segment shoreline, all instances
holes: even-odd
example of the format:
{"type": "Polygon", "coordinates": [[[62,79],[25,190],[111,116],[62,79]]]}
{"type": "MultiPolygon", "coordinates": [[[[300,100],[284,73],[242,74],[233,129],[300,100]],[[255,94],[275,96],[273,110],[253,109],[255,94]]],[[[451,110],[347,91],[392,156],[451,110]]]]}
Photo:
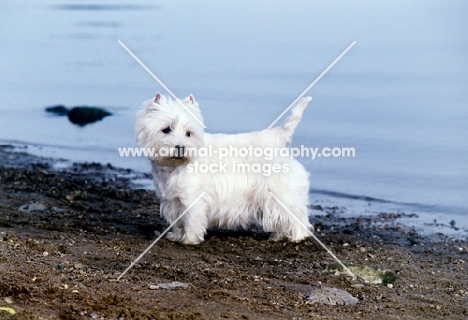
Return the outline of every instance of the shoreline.
{"type": "MultiPolygon", "coordinates": [[[[431,238],[436,241],[445,235],[457,239],[468,240],[468,222],[463,221],[464,209],[451,206],[431,205],[416,203],[405,203],[392,200],[327,190],[315,189],[311,188],[309,192],[310,196],[309,214],[311,218],[323,216],[326,212],[322,209],[315,208],[338,207],[339,211],[334,208],[333,213],[339,213],[338,218],[356,218],[362,215],[369,216],[379,216],[383,213],[394,213],[398,218],[398,223],[403,227],[412,229],[420,234],[431,238]]],[[[12,154],[18,155],[12,160],[8,160],[5,165],[9,165],[16,168],[31,163],[39,162],[46,163],[56,170],[75,170],[72,166],[86,163],[96,165],[100,168],[107,168],[106,174],[118,175],[130,179],[130,188],[137,189],[154,190],[154,183],[150,171],[150,164],[145,162],[145,166],[139,165],[137,171],[132,167],[122,167],[123,163],[116,163],[103,162],[104,158],[98,158],[96,162],[88,162],[57,158],[53,147],[17,142],[0,141],[0,147],[12,154]]],[[[81,168],[86,175],[92,173],[89,169],[81,168]]],[[[6,159],[1,159],[0,163],[6,159]]]]}
{"type": "MultiPolygon", "coordinates": [[[[74,163],[69,167],[58,170],[46,159],[11,150],[9,146],[1,146],[0,151],[0,306],[14,308],[18,319],[94,318],[115,319],[184,318],[203,319],[228,318],[269,319],[299,318],[346,319],[350,318],[385,319],[439,318],[464,319],[468,314],[467,241],[440,234],[428,237],[399,222],[412,216],[393,212],[344,218],[335,206],[313,208],[321,213],[310,218],[315,227],[315,234],[348,266],[387,271],[396,277],[391,281],[378,284],[366,283],[361,276],[356,281],[332,268],[336,262],[312,239],[298,243],[268,241],[268,234],[254,228],[246,231],[211,230],[200,246],[183,246],[163,239],[118,282],[116,278],[155,238],[155,231],[162,232],[167,225],[158,215],[158,201],[152,191],[130,188],[134,172],[100,164],[74,163]],[[311,292],[323,288],[333,288],[346,291],[359,300],[357,304],[329,305],[310,300],[311,292]],[[161,284],[175,281],[188,285],[183,287],[165,289],[161,284]]],[[[0,311],[0,317],[7,316],[6,311],[0,311]]]]}

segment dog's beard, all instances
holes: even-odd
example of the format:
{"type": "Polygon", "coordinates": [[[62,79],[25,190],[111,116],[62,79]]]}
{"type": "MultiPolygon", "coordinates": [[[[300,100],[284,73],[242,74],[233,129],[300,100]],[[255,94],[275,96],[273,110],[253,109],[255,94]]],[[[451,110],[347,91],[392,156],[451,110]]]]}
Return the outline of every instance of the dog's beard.
{"type": "Polygon", "coordinates": [[[185,148],[186,147],[177,145],[178,146],[173,147],[168,150],[166,150],[168,154],[163,156],[164,155],[159,155],[156,160],[157,160],[158,165],[163,166],[168,166],[173,167],[180,166],[184,166],[188,164],[189,160],[185,153],[185,148]]]}
{"type": "Polygon", "coordinates": [[[160,157],[156,159],[158,166],[166,166],[173,167],[182,166],[186,166],[189,162],[189,158],[187,157],[160,157]]]}

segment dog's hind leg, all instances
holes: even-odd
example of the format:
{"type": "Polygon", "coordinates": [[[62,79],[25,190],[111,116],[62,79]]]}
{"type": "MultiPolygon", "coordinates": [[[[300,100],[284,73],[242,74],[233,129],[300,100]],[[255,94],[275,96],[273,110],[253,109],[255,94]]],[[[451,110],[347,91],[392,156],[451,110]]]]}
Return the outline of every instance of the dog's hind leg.
{"type": "Polygon", "coordinates": [[[265,205],[265,213],[262,223],[265,231],[275,232],[273,240],[280,239],[283,237],[287,237],[290,241],[299,242],[312,235],[313,227],[309,221],[307,204],[300,201],[301,199],[293,194],[289,194],[289,196],[282,195],[277,192],[275,195],[277,199],[270,197],[265,205]]]}
{"type": "MultiPolygon", "coordinates": [[[[300,206],[296,206],[292,208],[291,212],[295,217],[291,217],[290,224],[291,224],[288,231],[288,237],[291,241],[295,242],[299,242],[303,240],[308,237],[310,237],[314,229],[308,218],[308,209],[306,205],[302,205],[300,206]]],[[[290,215],[290,213],[287,214],[290,215]]]]}

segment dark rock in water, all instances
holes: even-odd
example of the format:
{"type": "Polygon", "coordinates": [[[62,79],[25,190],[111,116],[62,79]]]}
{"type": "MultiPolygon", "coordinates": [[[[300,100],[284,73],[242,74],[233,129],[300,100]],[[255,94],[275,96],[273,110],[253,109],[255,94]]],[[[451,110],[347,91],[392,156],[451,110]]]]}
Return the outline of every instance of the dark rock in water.
{"type": "Polygon", "coordinates": [[[57,106],[48,107],[46,108],[46,112],[52,113],[58,116],[65,116],[67,115],[69,111],[65,106],[61,105],[57,105],[57,106]]]}
{"type": "Polygon", "coordinates": [[[68,118],[72,123],[80,126],[84,126],[91,123],[102,120],[104,117],[112,115],[111,113],[103,109],[95,107],[73,107],[68,113],[68,118]]]}
{"type": "Polygon", "coordinates": [[[84,126],[91,123],[102,120],[104,117],[112,115],[111,113],[101,108],[97,107],[92,107],[80,106],[69,109],[62,105],[55,105],[57,106],[46,107],[46,112],[54,114],[58,116],[68,116],[68,118],[72,123],[80,126],[84,126]]]}

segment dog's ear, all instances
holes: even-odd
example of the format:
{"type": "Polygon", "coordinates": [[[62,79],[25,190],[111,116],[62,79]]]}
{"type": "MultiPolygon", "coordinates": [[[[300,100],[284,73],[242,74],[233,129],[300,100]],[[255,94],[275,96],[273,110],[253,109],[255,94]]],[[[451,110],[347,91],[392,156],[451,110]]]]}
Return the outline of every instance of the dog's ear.
{"type": "Polygon", "coordinates": [[[155,102],[156,104],[160,104],[160,102],[162,98],[161,94],[158,92],[155,96],[154,100],[152,101],[155,102]]]}
{"type": "Polygon", "coordinates": [[[184,101],[185,103],[190,105],[190,104],[192,105],[196,103],[195,99],[193,95],[194,94],[190,94],[189,96],[184,99],[184,101]]]}
{"type": "Polygon", "coordinates": [[[195,99],[192,93],[191,95],[190,93],[189,98],[189,103],[194,104],[195,103],[195,99]]]}
{"type": "Polygon", "coordinates": [[[166,101],[165,97],[158,92],[155,96],[153,100],[148,100],[146,103],[146,113],[148,113],[152,111],[157,110],[158,108],[161,104],[166,102],[166,101]]]}

